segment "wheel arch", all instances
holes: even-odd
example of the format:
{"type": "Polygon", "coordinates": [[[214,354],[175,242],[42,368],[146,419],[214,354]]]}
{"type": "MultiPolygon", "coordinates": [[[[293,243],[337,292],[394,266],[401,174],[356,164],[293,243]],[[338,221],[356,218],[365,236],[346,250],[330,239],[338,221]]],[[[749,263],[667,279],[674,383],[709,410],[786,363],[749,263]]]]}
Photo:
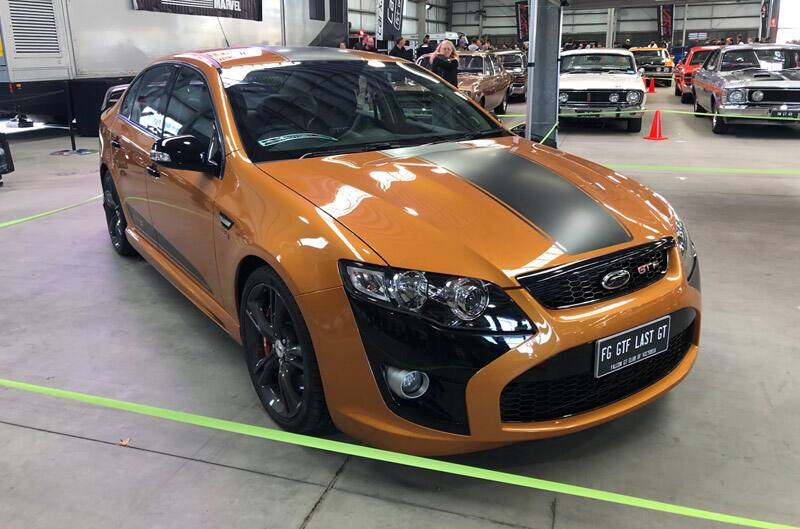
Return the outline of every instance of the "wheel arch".
{"type": "Polygon", "coordinates": [[[237,267],[234,286],[235,290],[236,312],[237,318],[241,308],[241,300],[244,287],[250,275],[257,269],[265,266],[278,273],[266,260],[257,255],[249,254],[242,259],[237,267]]]}

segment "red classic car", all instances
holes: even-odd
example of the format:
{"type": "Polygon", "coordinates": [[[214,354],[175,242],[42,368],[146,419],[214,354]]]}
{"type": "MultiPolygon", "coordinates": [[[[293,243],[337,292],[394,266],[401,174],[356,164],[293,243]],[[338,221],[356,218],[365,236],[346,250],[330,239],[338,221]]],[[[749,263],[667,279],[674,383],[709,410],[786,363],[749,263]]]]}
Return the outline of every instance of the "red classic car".
{"type": "Polygon", "coordinates": [[[681,103],[690,103],[692,100],[692,76],[694,71],[701,67],[711,52],[720,46],[700,46],[691,48],[685,59],[678,63],[674,70],[675,90],[675,96],[681,96],[681,103]]]}

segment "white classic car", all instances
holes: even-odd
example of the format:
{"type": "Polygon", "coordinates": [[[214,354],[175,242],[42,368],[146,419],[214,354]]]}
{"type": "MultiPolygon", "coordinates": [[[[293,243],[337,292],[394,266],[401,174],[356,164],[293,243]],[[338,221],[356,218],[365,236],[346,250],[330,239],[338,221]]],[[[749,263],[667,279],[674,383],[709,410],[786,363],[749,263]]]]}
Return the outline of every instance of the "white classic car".
{"type": "Polygon", "coordinates": [[[559,114],[561,118],[602,119],[626,120],[628,132],[640,132],[642,125],[642,110],[645,104],[645,94],[641,71],[637,69],[632,52],[622,49],[595,48],[565,51],[561,55],[561,65],[559,99],[559,114]]]}

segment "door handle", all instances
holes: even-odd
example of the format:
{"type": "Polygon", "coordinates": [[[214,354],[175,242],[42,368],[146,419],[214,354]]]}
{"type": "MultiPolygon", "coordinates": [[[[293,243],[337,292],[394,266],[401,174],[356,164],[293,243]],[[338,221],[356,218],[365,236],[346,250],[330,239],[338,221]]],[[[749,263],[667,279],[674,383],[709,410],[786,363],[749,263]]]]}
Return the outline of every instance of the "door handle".
{"type": "Polygon", "coordinates": [[[113,149],[117,149],[121,148],[121,144],[118,139],[113,139],[110,141],[110,145],[111,145],[113,149]]]}
{"type": "Polygon", "coordinates": [[[219,219],[220,223],[225,230],[229,230],[233,227],[234,223],[234,221],[228,217],[223,213],[219,213],[219,219]]]}
{"type": "Polygon", "coordinates": [[[155,179],[161,178],[160,177],[160,173],[157,168],[153,165],[149,165],[148,167],[147,165],[147,173],[155,179]]]}

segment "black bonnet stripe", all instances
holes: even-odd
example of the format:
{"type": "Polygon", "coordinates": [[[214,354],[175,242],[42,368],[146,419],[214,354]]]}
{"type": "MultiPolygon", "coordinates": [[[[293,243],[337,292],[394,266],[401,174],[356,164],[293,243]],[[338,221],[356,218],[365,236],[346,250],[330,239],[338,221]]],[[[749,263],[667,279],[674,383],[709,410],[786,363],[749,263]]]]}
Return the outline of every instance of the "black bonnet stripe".
{"type": "Polygon", "coordinates": [[[561,245],[569,254],[577,254],[631,241],[631,235],[604,207],[568,180],[548,169],[525,158],[511,153],[506,148],[471,148],[467,149],[447,150],[424,154],[420,157],[464,178],[512,208],[561,245]]]}

